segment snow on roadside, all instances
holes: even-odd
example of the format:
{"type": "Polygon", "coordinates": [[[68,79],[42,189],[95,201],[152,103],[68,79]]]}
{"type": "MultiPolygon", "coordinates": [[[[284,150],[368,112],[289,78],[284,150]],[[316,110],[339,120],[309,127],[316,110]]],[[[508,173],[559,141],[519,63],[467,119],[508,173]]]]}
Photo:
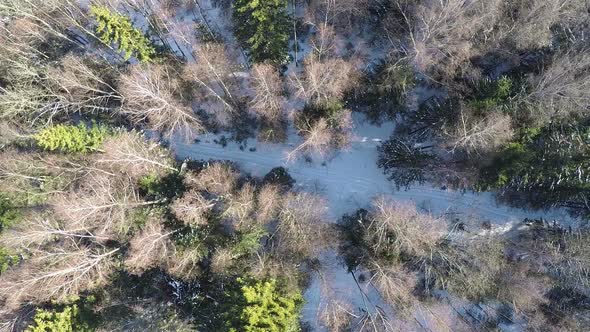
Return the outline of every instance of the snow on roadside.
{"type": "MultiPolygon", "coordinates": [[[[342,151],[329,160],[322,162],[315,161],[311,163],[302,160],[287,162],[286,154],[299,144],[301,139],[292,132],[285,144],[267,144],[251,140],[241,145],[230,141],[225,148],[213,141],[220,139],[221,135],[206,134],[199,137],[200,143],[189,144],[178,141],[172,142],[172,149],[180,159],[189,158],[197,160],[230,160],[254,176],[263,176],[273,168],[280,166],[286,167],[296,182],[298,189],[317,193],[327,198],[332,221],[336,222],[343,214],[352,213],[358,209],[368,207],[373,197],[384,194],[397,200],[413,202],[420,208],[435,215],[446,215],[466,223],[488,223],[497,231],[507,231],[522,222],[524,218],[556,220],[562,225],[575,227],[579,223],[562,209],[554,209],[546,211],[534,211],[513,208],[497,203],[493,192],[475,193],[441,189],[428,185],[414,186],[408,190],[396,190],[376,164],[377,156],[377,146],[392,134],[394,127],[393,123],[386,123],[381,126],[370,125],[360,114],[355,114],[354,119],[356,124],[355,135],[351,147],[346,151],[342,151]]],[[[328,283],[331,293],[353,305],[357,313],[366,310],[373,312],[378,308],[384,309],[390,320],[393,316],[391,308],[383,302],[378,292],[368,284],[362,282],[358,285],[352,276],[333,253],[327,253],[321,257],[324,276],[329,280],[323,282],[319,275],[314,275],[310,285],[304,294],[306,301],[303,311],[303,321],[307,322],[314,331],[322,331],[319,318],[322,309],[327,303],[324,288],[328,283]]]]}
{"type": "Polygon", "coordinates": [[[374,196],[383,194],[398,200],[414,202],[419,208],[437,215],[449,213],[456,214],[460,220],[475,220],[499,226],[519,223],[525,218],[555,220],[565,226],[574,226],[578,223],[562,209],[554,209],[546,211],[535,211],[513,208],[497,203],[493,192],[475,193],[436,188],[430,185],[416,185],[407,190],[397,190],[377,166],[377,146],[393,132],[393,124],[389,123],[379,126],[368,124],[359,114],[355,114],[355,137],[350,148],[337,154],[324,162],[314,161],[310,163],[303,160],[289,162],[285,155],[300,143],[301,139],[292,133],[285,144],[273,144],[261,143],[253,139],[242,145],[230,141],[225,148],[213,141],[221,139],[221,134],[206,134],[199,137],[200,143],[190,144],[175,140],[171,145],[179,159],[190,158],[198,160],[229,160],[235,162],[245,171],[255,176],[263,176],[274,167],[283,166],[296,181],[296,185],[302,190],[316,192],[326,197],[330,204],[329,208],[332,218],[336,220],[346,213],[351,213],[360,208],[367,207],[374,196]]]}

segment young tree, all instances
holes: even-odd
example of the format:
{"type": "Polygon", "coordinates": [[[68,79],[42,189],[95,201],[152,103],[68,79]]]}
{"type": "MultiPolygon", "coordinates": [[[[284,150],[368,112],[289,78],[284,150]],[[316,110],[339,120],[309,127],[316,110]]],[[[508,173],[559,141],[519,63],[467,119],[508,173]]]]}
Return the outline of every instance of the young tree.
{"type": "Polygon", "coordinates": [[[250,57],[253,62],[258,63],[269,61],[276,64],[285,64],[288,60],[289,37],[291,26],[291,20],[287,13],[287,6],[288,4],[286,0],[271,0],[267,1],[247,0],[238,0],[233,3],[233,11],[234,29],[237,39],[248,48],[250,57]]]}
{"type": "Polygon", "coordinates": [[[69,125],[59,125],[46,128],[37,133],[34,138],[38,146],[45,150],[52,151],[58,151],[70,153],[75,153],[79,152],[84,153],[98,150],[107,134],[107,127],[94,125],[89,128],[83,123],[77,126],[69,125]]]}
{"type": "Polygon", "coordinates": [[[241,289],[245,304],[241,309],[240,318],[239,329],[246,331],[255,331],[266,330],[274,332],[282,331],[289,332],[294,332],[300,330],[298,315],[303,300],[301,294],[294,292],[290,292],[278,284],[276,280],[250,282],[243,281],[241,289]]]}
{"type": "Polygon", "coordinates": [[[134,65],[127,74],[122,76],[120,86],[121,93],[124,98],[121,113],[128,116],[136,123],[148,122],[151,128],[169,135],[176,133],[187,139],[204,129],[202,123],[190,106],[182,104],[182,91],[179,80],[175,78],[179,75],[167,65],[153,65],[134,65]]]}
{"type": "Polygon", "coordinates": [[[149,41],[140,30],[134,27],[128,18],[120,14],[112,12],[108,7],[91,5],[90,9],[90,13],[96,20],[98,24],[96,31],[100,36],[100,40],[107,45],[114,43],[118,44],[118,49],[125,54],[124,59],[128,60],[131,56],[135,56],[140,62],[148,62],[154,59],[156,51],[149,41]]]}

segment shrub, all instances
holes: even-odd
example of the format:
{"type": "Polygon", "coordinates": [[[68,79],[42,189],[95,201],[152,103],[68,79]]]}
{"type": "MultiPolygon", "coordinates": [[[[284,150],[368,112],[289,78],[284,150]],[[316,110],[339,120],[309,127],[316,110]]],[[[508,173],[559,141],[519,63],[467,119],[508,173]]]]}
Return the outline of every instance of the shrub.
{"type": "Polygon", "coordinates": [[[378,197],[373,202],[369,222],[366,226],[365,233],[365,240],[375,258],[391,261],[405,260],[417,256],[427,256],[431,254],[434,247],[443,237],[447,231],[445,222],[426,214],[419,213],[414,205],[399,203],[383,197],[378,197]]]}
{"type": "Polygon", "coordinates": [[[107,127],[94,125],[88,128],[83,122],[77,126],[69,125],[58,125],[46,128],[34,136],[34,138],[38,146],[45,150],[52,151],[57,151],[69,153],[84,153],[98,150],[108,133],[107,127]]]}
{"type": "Polygon", "coordinates": [[[502,286],[501,275],[508,267],[504,252],[504,243],[495,237],[487,239],[476,239],[464,244],[457,243],[441,247],[431,259],[433,264],[428,264],[428,277],[433,277],[438,286],[452,293],[471,300],[481,300],[489,297],[496,298],[502,286]]]}
{"type": "Polygon", "coordinates": [[[34,319],[33,325],[29,326],[26,331],[29,332],[44,332],[48,331],[61,332],[75,332],[94,331],[81,317],[81,311],[76,304],[65,307],[59,311],[53,310],[37,309],[34,319]]]}
{"type": "Polygon", "coordinates": [[[1,274],[6,271],[10,267],[18,262],[19,258],[18,256],[14,255],[10,252],[6,248],[0,247],[0,274],[1,274]]]}
{"type": "Polygon", "coordinates": [[[128,60],[133,54],[141,62],[148,62],[152,60],[156,52],[155,48],[151,44],[149,40],[144,36],[140,30],[134,27],[128,18],[120,14],[111,12],[107,7],[94,5],[90,7],[90,14],[97,20],[98,24],[95,31],[100,34],[100,38],[102,42],[108,45],[112,43],[117,43],[119,51],[125,52],[125,60],[128,60]]]}
{"type": "Polygon", "coordinates": [[[503,76],[497,80],[486,79],[475,85],[473,98],[467,102],[469,106],[480,112],[486,112],[498,107],[505,106],[516,93],[517,86],[512,78],[505,76],[503,76]]]}
{"type": "Polygon", "coordinates": [[[275,167],[268,173],[264,177],[263,182],[269,184],[275,184],[280,186],[286,189],[290,189],[294,185],[295,181],[289,174],[287,170],[283,167],[275,167]]]}
{"type": "Polygon", "coordinates": [[[9,199],[0,194],[0,232],[5,228],[13,224],[20,219],[21,215],[19,211],[9,200],[9,199]]]}

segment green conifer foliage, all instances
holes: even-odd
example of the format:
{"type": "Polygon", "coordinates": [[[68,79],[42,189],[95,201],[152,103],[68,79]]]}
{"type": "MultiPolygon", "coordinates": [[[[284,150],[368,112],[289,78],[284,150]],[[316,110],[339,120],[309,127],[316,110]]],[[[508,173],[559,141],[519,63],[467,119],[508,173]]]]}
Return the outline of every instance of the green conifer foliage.
{"type": "Polygon", "coordinates": [[[241,318],[244,324],[240,330],[251,332],[267,331],[270,332],[289,332],[300,331],[299,320],[299,310],[303,300],[301,295],[297,293],[287,293],[279,287],[276,280],[272,279],[267,281],[258,281],[253,283],[243,281],[242,291],[246,304],[241,313],[241,318]]]}
{"type": "Polygon", "coordinates": [[[91,6],[90,11],[92,16],[97,20],[98,24],[96,31],[100,36],[101,41],[106,44],[117,43],[119,51],[124,52],[126,61],[133,55],[141,62],[148,62],[152,60],[156,52],[155,48],[151,44],[149,40],[145,37],[139,29],[135,28],[126,16],[116,13],[111,12],[106,6],[91,6]]]}
{"type": "Polygon", "coordinates": [[[285,64],[288,59],[290,18],[287,12],[287,0],[238,0],[234,2],[234,9],[233,16],[235,24],[235,33],[238,39],[249,51],[250,57],[253,62],[257,63],[268,61],[278,64],[285,64]]]}
{"type": "Polygon", "coordinates": [[[490,166],[483,170],[484,178],[490,188],[507,188],[535,193],[539,204],[551,203],[556,204],[566,204],[572,206],[581,205],[587,209],[586,201],[590,194],[590,127],[582,126],[553,124],[540,129],[523,130],[520,139],[507,145],[499,154],[490,166]]]}
{"type": "Polygon", "coordinates": [[[71,153],[96,151],[100,146],[108,133],[107,127],[95,125],[89,128],[82,123],[77,126],[67,125],[58,125],[46,128],[33,137],[38,146],[45,150],[52,151],[57,151],[71,153]]]}
{"type": "Polygon", "coordinates": [[[26,329],[27,332],[45,332],[49,331],[54,332],[80,332],[93,331],[88,325],[81,322],[80,315],[80,311],[75,304],[70,306],[66,306],[62,311],[56,311],[37,309],[34,319],[34,324],[26,329]]]}

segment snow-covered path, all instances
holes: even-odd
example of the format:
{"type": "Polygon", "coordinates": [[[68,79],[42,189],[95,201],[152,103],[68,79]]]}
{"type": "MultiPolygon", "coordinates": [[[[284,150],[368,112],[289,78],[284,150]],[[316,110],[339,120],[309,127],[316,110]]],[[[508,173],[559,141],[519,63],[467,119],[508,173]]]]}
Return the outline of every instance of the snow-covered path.
{"type": "Polygon", "coordinates": [[[380,194],[388,195],[398,200],[413,201],[419,207],[435,214],[446,213],[456,213],[458,218],[489,222],[493,225],[510,225],[527,218],[538,218],[543,217],[548,220],[557,220],[566,225],[575,224],[574,220],[563,210],[557,209],[546,211],[533,211],[508,207],[497,203],[493,193],[478,193],[439,189],[430,185],[416,185],[407,190],[397,190],[376,165],[377,155],[377,146],[393,132],[393,124],[389,123],[379,127],[364,123],[360,116],[354,116],[358,127],[355,129],[356,137],[349,150],[339,152],[335,157],[323,163],[315,161],[311,163],[300,160],[292,162],[287,161],[286,156],[300,140],[297,136],[291,134],[288,142],[283,144],[271,144],[259,143],[254,140],[248,141],[248,145],[240,149],[240,145],[230,141],[225,148],[213,141],[221,136],[209,134],[199,137],[200,142],[195,144],[186,144],[178,141],[173,143],[173,148],[178,158],[190,158],[198,160],[227,160],[235,162],[245,171],[255,176],[262,176],[275,167],[282,166],[287,168],[290,174],[296,181],[296,185],[303,190],[317,192],[328,199],[331,216],[336,220],[344,214],[368,206],[372,198],[380,194]]]}
{"type": "MultiPolygon", "coordinates": [[[[287,144],[264,144],[251,139],[241,150],[239,144],[230,141],[225,148],[213,141],[219,139],[220,135],[207,134],[199,137],[200,143],[188,144],[177,141],[171,145],[179,159],[190,158],[197,160],[228,160],[236,163],[243,170],[255,176],[263,176],[273,168],[280,166],[286,167],[300,190],[315,192],[327,198],[332,221],[336,221],[344,214],[368,207],[372,198],[378,195],[387,195],[397,200],[414,202],[420,208],[436,215],[447,214],[466,223],[477,224],[488,222],[498,231],[507,230],[525,218],[544,218],[548,220],[558,220],[561,224],[574,226],[580,224],[563,210],[533,211],[508,207],[497,203],[493,193],[479,193],[444,190],[428,185],[414,186],[409,190],[396,190],[377,166],[377,146],[393,132],[394,126],[391,122],[381,126],[368,125],[363,117],[355,114],[355,138],[349,150],[340,152],[333,158],[325,162],[287,161],[286,156],[300,141],[296,135],[290,135],[287,144]]],[[[362,283],[358,286],[334,253],[327,253],[321,258],[324,274],[324,283],[319,275],[315,275],[305,294],[306,303],[303,309],[303,320],[307,322],[314,331],[322,330],[318,322],[321,308],[326,305],[326,295],[325,288],[328,284],[330,296],[350,303],[357,309],[375,310],[375,306],[382,307],[391,319],[393,312],[382,300],[376,290],[366,283],[362,283]],[[365,302],[360,289],[366,294],[365,302]]]]}

